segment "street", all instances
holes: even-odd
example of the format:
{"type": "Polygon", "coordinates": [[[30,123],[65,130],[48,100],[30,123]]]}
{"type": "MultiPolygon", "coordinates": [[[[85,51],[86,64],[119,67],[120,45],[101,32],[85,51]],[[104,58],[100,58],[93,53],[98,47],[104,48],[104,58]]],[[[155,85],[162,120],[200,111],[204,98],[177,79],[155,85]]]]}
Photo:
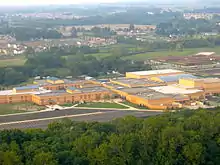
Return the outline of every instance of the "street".
{"type": "Polygon", "coordinates": [[[145,117],[158,115],[163,113],[161,112],[147,112],[131,110],[132,111],[124,110],[101,110],[87,109],[89,110],[81,109],[68,109],[70,110],[50,111],[36,113],[24,114],[18,114],[6,116],[0,116],[0,130],[7,129],[12,129],[16,128],[20,129],[31,128],[46,128],[48,124],[55,121],[59,121],[65,118],[67,118],[76,121],[84,121],[88,122],[91,121],[106,122],[114,119],[131,115],[131,116],[140,117],[145,117]]]}

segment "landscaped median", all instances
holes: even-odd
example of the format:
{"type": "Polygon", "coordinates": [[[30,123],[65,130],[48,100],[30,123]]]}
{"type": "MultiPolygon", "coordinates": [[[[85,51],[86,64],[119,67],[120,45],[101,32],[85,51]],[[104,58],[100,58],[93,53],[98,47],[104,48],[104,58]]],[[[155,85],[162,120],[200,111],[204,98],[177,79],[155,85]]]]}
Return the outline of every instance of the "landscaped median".
{"type": "Polygon", "coordinates": [[[133,107],[137,109],[147,110],[147,108],[145,107],[140,106],[136,104],[130,103],[132,102],[124,101],[122,103],[131,107],[133,107]]]}
{"type": "Polygon", "coordinates": [[[76,107],[80,107],[95,108],[107,108],[122,109],[127,109],[129,108],[122,105],[116,103],[104,102],[91,102],[89,103],[85,103],[77,105],[76,107]]]}
{"type": "Polygon", "coordinates": [[[45,109],[45,107],[44,106],[40,106],[30,103],[15,103],[13,104],[0,104],[0,115],[12,114],[19,113],[31,112],[35,111],[39,111],[45,109]]]}

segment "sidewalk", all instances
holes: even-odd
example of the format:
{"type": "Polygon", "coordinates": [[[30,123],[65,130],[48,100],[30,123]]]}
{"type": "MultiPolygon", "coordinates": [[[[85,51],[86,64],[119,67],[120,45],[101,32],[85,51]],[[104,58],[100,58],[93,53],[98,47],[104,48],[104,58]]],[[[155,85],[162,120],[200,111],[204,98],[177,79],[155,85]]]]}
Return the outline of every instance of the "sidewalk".
{"type": "Polygon", "coordinates": [[[131,110],[139,110],[136,108],[125,104],[115,101],[115,103],[129,108],[131,110]]]}

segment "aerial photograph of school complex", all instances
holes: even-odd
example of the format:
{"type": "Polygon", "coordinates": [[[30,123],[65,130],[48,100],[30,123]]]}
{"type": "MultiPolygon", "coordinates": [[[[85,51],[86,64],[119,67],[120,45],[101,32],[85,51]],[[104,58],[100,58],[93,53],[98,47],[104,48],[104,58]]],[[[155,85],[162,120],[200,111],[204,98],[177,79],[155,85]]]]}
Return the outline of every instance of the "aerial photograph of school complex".
{"type": "Polygon", "coordinates": [[[0,165],[220,165],[220,0],[52,0],[0,0],[0,165]]]}
{"type": "Polygon", "coordinates": [[[183,108],[198,104],[203,105],[209,96],[220,94],[220,78],[203,78],[195,76],[194,75],[180,70],[168,69],[164,69],[162,70],[139,71],[131,72],[126,72],[125,77],[120,77],[108,79],[97,79],[90,77],[83,80],[74,80],[62,79],[55,77],[47,77],[44,79],[34,81],[31,85],[15,87],[13,89],[0,91],[0,104],[7,104],[23,102],[31,102],[40,105],[58,105],[82,103],[89,102],[115,99],[112,97],[117,97],[142,107],[146,107],[146,109],[157,110],[170,110],[183,108]]]}

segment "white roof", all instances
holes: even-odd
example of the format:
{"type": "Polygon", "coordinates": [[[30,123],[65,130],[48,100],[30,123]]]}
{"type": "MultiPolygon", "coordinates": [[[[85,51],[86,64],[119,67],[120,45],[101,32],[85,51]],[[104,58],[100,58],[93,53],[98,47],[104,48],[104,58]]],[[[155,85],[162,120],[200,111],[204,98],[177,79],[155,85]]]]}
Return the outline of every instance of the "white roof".
{"type": "Polygon", "coordinates": [[[188,89],[180,88],[174,85],[173,86],[169,85],[171,86],[164,86],[154,87],[150,87],[150,89],[152,89],[158,92],[165,94],[191,94],[195,93],[202,92],[202,90],[194,89],[188,89]]]}
{"type": "Polygon", "coordinates": [[[144,71],[130,72],[126,72],[129,73],[142,76],[147,75],[163,74],[174,73],[183,73],[183,71],[171,69],[165,69],[161,70],[156,70],[144,71]]]}
{"type": "Polygon", "coordinates": [[[12,90],[6,90],[0,91],[0,96],[4,95],[8,96],[6,95],[14,95],[29,94],[38,94],[47,93],[51,92],[51,90],[39,89],[41,90],[30,92],[22,92],[16,93],[12,90]]]}
{"type": "Polygon", "coordinates": [[[8,95],[14,92],[11,90],[3,90],[5,91],[0,91],[0,95],[8,95]]]}
{"type": "Polygon", "coordinates": [[[214,52],[202,52],[195,54],[198,55],[203,55],[207,56],[214,55],[216,53],[214,52]]]}

